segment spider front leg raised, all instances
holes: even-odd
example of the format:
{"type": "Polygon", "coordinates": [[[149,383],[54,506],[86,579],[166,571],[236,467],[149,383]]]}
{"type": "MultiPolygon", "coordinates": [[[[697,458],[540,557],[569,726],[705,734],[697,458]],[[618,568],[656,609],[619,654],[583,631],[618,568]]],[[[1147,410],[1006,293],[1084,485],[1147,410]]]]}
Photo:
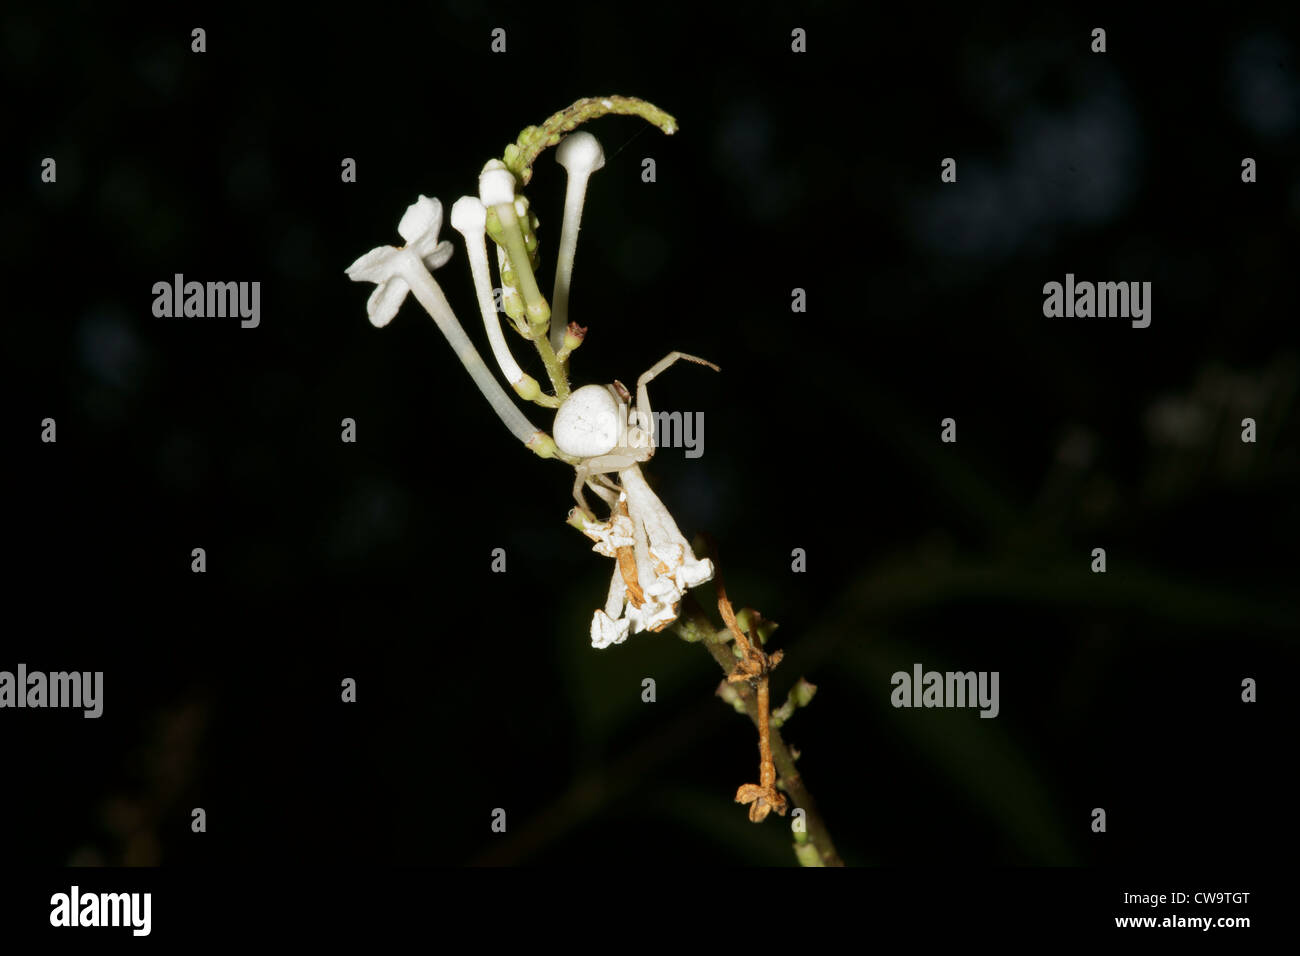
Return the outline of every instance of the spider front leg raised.
{"type": "Polygon", "coordinates": [[[715,371],[720,372],[719,366],[699,357],[678,351],[673,351],[640,376],[637,385],[637,404],[634,414],[638,425],[653,437],[653,419],[648,396],[648,383],[679,360],[686,360],[709,367],[715,371]]]}

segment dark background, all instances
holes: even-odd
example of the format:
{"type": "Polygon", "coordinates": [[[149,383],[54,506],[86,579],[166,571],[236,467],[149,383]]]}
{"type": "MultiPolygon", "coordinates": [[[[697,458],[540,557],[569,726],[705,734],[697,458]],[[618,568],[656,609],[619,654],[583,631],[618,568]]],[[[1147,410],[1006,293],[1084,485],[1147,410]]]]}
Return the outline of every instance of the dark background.
{"type": "MultiPolygon", "coordinates": [[[[712,696],[721,674],[705,652],[666,632],[595,652],[586,632],[612,570],[564,520],[573,473],[514,444],[414,301],[378,331],[343,268],[373,246],[397,242],[396,221],[421,192],[451,204],[517,133],[584,95],[640,95],[677,116],[672,139],[630,117],[592,123],[609,159],[589,190],[571,310],[590,335],[571,363],[576,382],[631,381],[672,348],[713,358],[722,375],[683,365],[654,383],[655,407],[705,412],[704,457],[665,448],[646,469],[684,530],[714,535],[733,599],[781,622],[775,701],[803,674],[820,693],[785,729],[847,863],[1256,864],[1292,854],[1290,697],[1297,621],[1296,435],[1300,86],[1293,14],[1149,22],[1123,16],[927,11],[916,19],[856,17],[834,6],[743,6],[743,15],[485,10],[469,2],[237,20],[209,9],[146,20],[75,6],[3,13],[6,128],[0,235],[7,276],[9,552],[1,668],[104,670],[106,713],[0,712],[8,830],[0,860],[11,864],[248,862],[792,864],[785,821],[751,825],[731,795],[758,774],[754,729],[712,696]],[[889,675],[918,661],[928,669],[1001,671],[1001,716],[891,708],[889,675]],[[1041,287],[1070,271],[1080,279],[1153,282],[1152,324],[1043,318],[1041,287]],[[262,324],[152,317],[153,282],[186,279],[262,282],[262,324]],[[1089,53],[1091,27],[1107,28],[1109,53],[1089,53]],[[1091,548],[1107,548],[1108,574],[1089,573],[1091,548]],[[358,679],[359,703],[339,703],[342,678],[358,679]],[[939,443],[940,419],[957,419],[958,443],[939,443]],[[341,418],[357,419],[358,444],[339,442],[341,418]],[[58,420],[58,444],[39,443],[43,417],[58,420]],[[808,313],[790,314],[791,288],[807,289],[808,313]],[[1259,679],[1259,703],[1240,703],[1245,676],[1259,679]],[[39,182],[43,157],[58,160],[58,184],[39,182]],[[1259,183],[1240,182],[1242,157],[1257,159],[1259,183]],[[207,549],[208,573],[190,573],[191,548],[207,549]],[[1244,416],[1258,421],[1258,444],[1238,440],[1244,416]],[[808,53],[789,52],[794,26],[808,30],[808,53]],[[208,53],[190,53],[192,27],[206,28],[208,53]],[[342,158],[357,159],[359,182],[340,183],[342,158]],[[1108,833],[1090,832],[1091,808],[1107,809],[1108,833]],[[938,180],[946,156],[958,159],[958,184],[938,180]],[[507,29],[507,54],[488,52],[495,26],[507,29]],[[208,833],[189,832],[194,806],[207,809],[208,833]],[[508,833],[490,832],[494,807],[508,810],[508,833]],[[808,573],[790,572],[794,547],[807,549],[808,573]],[[640,182],[644,156],[656,158],[657,183],[640,182]],[[641,702],[642,678],[657,680],[658,702],[641,702]],[[490,573],[496,547],[507,550],[508,573],[490,573]]],[[[547,152],[528,191],[542,222],[542,289],[549,292],[565,179],[547,152]]],[[[436,277],[486,356],[462,243],[447,226],[457,252],[436,277]]]]}

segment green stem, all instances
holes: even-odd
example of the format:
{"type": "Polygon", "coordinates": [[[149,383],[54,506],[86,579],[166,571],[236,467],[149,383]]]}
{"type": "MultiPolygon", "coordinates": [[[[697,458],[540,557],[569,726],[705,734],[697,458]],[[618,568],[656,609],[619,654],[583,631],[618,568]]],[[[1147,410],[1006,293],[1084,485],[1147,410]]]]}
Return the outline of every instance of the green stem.
{"type": "Polygon", "coordinates": [[[525,243],[513,205],[501,204],[494,208],[501,230],[501,238],[516,284],[525,302],[530,334],[549,377],[556,397],[562,402],[570,396],[567,375],[563,364],[558,360],[549,340],[550,307],[537,284],[525,243]]]}
{"type": "Polygon", "coordinates": [[[560,361],[550,343],[548,335],[544,331],[532,339],[553,386],[558,405],[569,397],[569,389],[566,364],[560,361]]]}
{"type": "Polygon", "coordinates": [[[525,302],[529,323],[535,334],[539,326],[549,332],[550,308],[537,284],[518,219],[512,204],[501,204],[495,208],[510,265],[520,292],[525,302]]]}

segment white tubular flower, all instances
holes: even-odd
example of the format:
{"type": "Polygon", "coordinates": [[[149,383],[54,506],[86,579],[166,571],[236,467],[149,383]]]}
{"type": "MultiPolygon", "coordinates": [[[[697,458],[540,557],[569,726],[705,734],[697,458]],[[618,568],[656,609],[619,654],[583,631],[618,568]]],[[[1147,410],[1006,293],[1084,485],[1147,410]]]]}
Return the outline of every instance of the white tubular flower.
{"type": "Polygon", "coordinates": [[[535,379],[523,372],[511,353],[503,335],[493,296],[485,234],[487,209],[479,198],[464,195],[452,205],[451,226],[464,236],[482,319],[495,359],[508,382],[521,396],[531,400],[541,393],[535,379]]]}
{"type": "Polygon", "coordinates": [[[437,237],[442,224],[442,207],[439,200],[421,196],[406,210],[397,229],[407,244],[402,248],[384,246],[373,249],[353,262],[345,272],[352,280],[373,282],[377,286],[366,304],[370,321],[377,327],[388,325],[410,291],[433,319],[483,395],[513,435],[541,457],[554,455],[554,444],[548,436],[530,423],[494,378],[464,330],[430,271],[446,263],[452,254],[451,242],[439,243],[437,237]]]}
{"type": "Polygon", "coordinates": [[[614,559],[616,563],[604,610],[596,610],[591,627],[592,646],[599,649],[625,641],[629,633],[631,621],[623,616],[623,609],[626,602],[626,582],[617,563],[620,550],[627,552],[635,547],[635,529],[631,518],[616,511],[608,522],[589,522],[575,508],[575,514],[581,522],[583,532],[596,542],[592,550],[599,554],[614,559]]]}
{"type": "Polygon", "coordinates": [[[582,530],[596,542],[593,551],[617,560],[604,609],[595,611],[591,626],[592,644],[596,649],[623,642],[629,634],[660,631],[678,618],[680,602],[686,591],[713,578],[713,566],[708,559],[697,559],[664,504],[647,485],[637,465],[618,473],[623,488],[617,509],[608,522],[592,522],[582,519],[582,530]],[[634,579],[639,595],[630,590],[630,576],[634,579]]]}
{"type": "Polygon", "coordinates": [[[513,203],[516,197],[514,176],[500,160],[493,159],[486,163],[479,176],[480,199],[486,208],[513,203]]]}
{"type": "Polygon", "coordinates": [[[556,157],[558,163],[565,168],[568,177],[552,304],[551,339],[553,347],[558,351],[562,346],[568,319],[568,301],[577,241],[588,181],[591,175],[605,165],[605,158],[599,141],[589,132],[577,131],[564,138],[557,148],[556,157]]]}
{"type": "Polygon", "coordinates": [[[597,610],[593,616],[591,631],[592,646],[599,650],[614,644],[624,643],[629,633],[631,620],[622,616],[622,611],[626,598],[626,585],[621,575],[616,567],[604,610],[597,610]]]}
{"type": "Polygon", "coordinates": [[[449,241],[437,242],[443,216],[441,203],[436,199],[421,195],[406,211],[398,226],[399,233],[406,242],[404,249],[387,246],[379,247],[360,257],[347,269],[346,274],[354,281],[369,281],[378,283],[366,306],[370,320],[376,327],[385,327],[397,313],[411,286],[395,267],[399,256],[407,251],[418,257],[430,272],[444,265],[452,255],[453,247],[449,241]]]}
{"type": "Polygon", "coordinates": [[[649,553],[655,562],[655,573],[670,577],[681,592],[710,580],[713,575],[713,566],[707,558],[697,560],[670,513],[644,480],[638,465],[619,473],[620,482],[628,501],[628,509],[639,529],[643,525],[649,553]]]}

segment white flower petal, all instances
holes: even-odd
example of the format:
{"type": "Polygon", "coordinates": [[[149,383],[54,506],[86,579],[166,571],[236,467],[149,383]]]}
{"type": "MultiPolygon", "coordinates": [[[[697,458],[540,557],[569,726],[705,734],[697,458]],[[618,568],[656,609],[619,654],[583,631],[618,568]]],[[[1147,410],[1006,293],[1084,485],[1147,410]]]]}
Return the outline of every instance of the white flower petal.
{"type": "Polygon", "coordinates": [[[406,243],[406,248],[422,260],[430,271],[439,268],[449,260],[453,251],[452,243],[445,241],[439,244],[438,237],[443,221],[442,204],[436,199],[422,196],[408,208],[399,223],[398,231],[406,243]]]}
{"type": "Polygon", "coordinates": [[[450,241],[444,241],[435,245],[431,252],[422,256],[423,262],[431,272],[446,264],[452,256],[454,247],[450,241]]]}
{"type": "Polygon", "coordinates": [[[620,481],[627,497],[629,512],[643,528],[648,545],[647,555],[655,573],[670,576],[679,590],[684,591],[711,579],[713,575],[713,567],[708,559],[696,559],[690,547],[667,509],[646,483],[638,466],[620,472],[620,481]]]}
{"type": "Polygon", "coordinates": [[[401,250],[391,246],[382,246],[371,250],[357,259],[347,268],[346,273],[352,281],[366,281],[380,283],[386,280],[392,273],[395,267],[395,257],[401,250]]]}
{"type": "Polygon", "coordinates": [[[464,234],[473,234],[484,233],[486,226],[486,208],[477,196],[463,196],[453,203],[450,219],[453,229],[464,234]]]}
{"type": "Polygon", "coordinates": [[[629,626],[629,621],[625,619],[619,620],[613,620],[603,611],[598,610],[594,613],[591,629],[592,647],[602,649],[610,645],[624,642],[628,636],[629,626]]]}
{"type": "Polygon", "coordinates": [[[678,602],[651,601],[647,600],[640,609],[628,607],[626,616],[630,620],[632,633],[639,633],[643,631],[658,632],[678,618],[678,602]]]}
{"type": "Polygon", "coordinates": [[[367,308],[370,320],[376,327],[385,327],[396,314],[409,290],[407,283],[400,277],[394,276],[376,286],[367,303],[367,308]]]}
{"type": "Polygon", "coordinates": [[[626,602],[626,583],[622,576],[621,571],[616,562],[604,610],[605,614],[612,618],[618,618],[622,616],[622,611],[626,602]]]}
{"type": "Polygon", "coordinates": [[[432,233],[435,238],[441,227],[442,217],[442,208],[439,200],[421,195],[415,203],[408,207],[398,225],[398,232],[408,245],[415,242],[428,233],[432,233]]]}
{"type": "Polygon", "coordinates": [[[644,592],[652,588],[660,574],[659,569],[649,553],[649,547],[643,517],[639,511],[634,510],[629,500],[628,510],[634,524],[634,552],[637,569],[638,579],[644,592]]]}
{"type": "Polygon", "coordinates": [[[687,561],[678,567],[675,578],[678,586],[683,592],[711,580],[714,575],[714,568],[710,560],[706,558],[693,561],[687,561]]]}
{"type": "Polygon", "coordinates": [[[689,552],[689,546],[665,506],[649,487],[638,468],[629,468],[620,473],[620,480],[628,499],[629,512],[636,516],[637,520],[644,524],[650,544],[678,545],[684,553],[689,552]]]}
{"type": "Polygon", "coordinates": [[[500,160],[489,160],[480,174],[480,199],[484,205],[489,207],[513,202],[515,198],[515,178],[500,160]]]}
{"type": "Polygon", "coordinates": [[[661,543],[657,546],[651,546],[649,550],[652,558],[668,569],[660,573],[671,575],[678,589],[684,592],[713,578],[714,569],[708,558],[695,560],[688,550],[684,552],[680,545],[661,543]]]}
{"type": "Polygon", "coordinates": [[[634,527],[630,517],[616,513],[608,522],[592,522],[583,517],[583,532],[596,543],[592,550],[601,555],[612,558],[617,558],[617,549],[621,547],[630,547],[634,545],[634,527]]]}

